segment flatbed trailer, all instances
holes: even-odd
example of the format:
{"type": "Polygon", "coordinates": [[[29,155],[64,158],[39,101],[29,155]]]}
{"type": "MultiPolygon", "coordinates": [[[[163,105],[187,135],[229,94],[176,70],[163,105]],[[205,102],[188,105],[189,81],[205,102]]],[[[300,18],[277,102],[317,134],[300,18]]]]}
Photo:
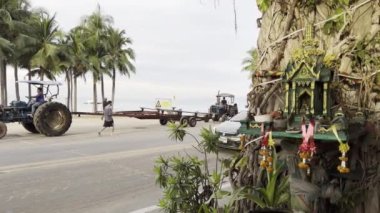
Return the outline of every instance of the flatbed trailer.
{"type": "MultiPolygon", "coordinates": [[[[189,111],[178,110],[172,109],[157,109],[151,108],[141,107],[141,110],[135,111],[118,111],[113,113],[113,116],[124,117],[131,117],[139,119],[158,119],[161,125],[166,125],[168,121],[179,121],[183,125],[188,125],[192,127],[196,126],[197,121],[201,121],[208,122],[211,118],[212,115],[208,113],[189,111]]],[[[90,113],[92,112],[72,112],[72,114],[80,116],[81,115],[103,115],[103,112],[90,113]]]]}

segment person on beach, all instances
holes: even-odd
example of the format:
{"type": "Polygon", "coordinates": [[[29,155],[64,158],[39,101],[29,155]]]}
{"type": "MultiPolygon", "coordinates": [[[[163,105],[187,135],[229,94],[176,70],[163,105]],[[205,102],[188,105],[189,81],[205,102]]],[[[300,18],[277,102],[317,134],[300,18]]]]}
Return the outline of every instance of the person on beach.
{"type": "Polygon", "coordinates": [[[103,117],[104,119],[103,129],[101,129],[98,133],[99,137],[101,135],[102,131],[109,127],[112,127],[112,131],[111,136],[114,131],[114,122],[112,116],[112,101],[108,101],[105,107],[104,106],[103,115],[101,118],[103,121],[103,117]]]}

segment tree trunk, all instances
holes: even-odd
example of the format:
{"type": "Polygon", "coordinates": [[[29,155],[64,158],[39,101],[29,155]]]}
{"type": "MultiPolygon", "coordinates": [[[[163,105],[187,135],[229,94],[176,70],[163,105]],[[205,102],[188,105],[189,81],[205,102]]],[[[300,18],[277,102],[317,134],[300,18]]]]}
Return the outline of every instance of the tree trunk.
{"type": "Polygon", "coordinates": [[[115,68],[113,68],[112,79],[112,101],[113,107],[115,103],[114,102],[115,97],[115,93],[116,81],[115,83],[116,79],[116,72],[115,68]]]}
{"type": "Polygon", "coordinates": [[[93,76],[93,112],[97,112],[97,84],[96,86],[97,82],[97,79],[94,73],[93,76]]]}
{"type": "MultiPolygon", "coordinates": [[[[28,96],[31,97],[32,96],[31,93],[31,84],[28,84],[28,96]]],[[[30,82],[31,78],[31,70],[29,66],[28,71],[28,79],[30,82]]]]}
{"type": "Polygon", "coordinates": [[[102,103],[102,108],[106,107],[105,106],[105,104],[104,104],[106,100],[105,95],[104,82],[104,78],[102,73],[100,77],[101,79],[100,78],[101,82],[101,89],[102,103]]]}
{"type": "Polygon", "coordinates": [[[77,77],[74,77],[74,111],[77,112],[77,77]]]}
{"type": "Polygon", "coordinates": [[[73,71],[71,71],[70,74],[70,79],[71,85],[70,83],[71,91],[70,96],[71,110],[75,109],[74,108],[73,100],[74,92],[74,82],[73,71]]]}
{"type": "Polygon", "coordinates": [[[0,60],[0,90],[1,102],[0,104],[2,105],[6,105],[5,93],[6,81],[6,77],[5,72],[6,72],[5,68],[6,64],[5,66],[5,60],[1,59],[0,60]]]}
{"type": "Polygon", "coordinates": [[[40,80],[43,81],[44,79],[44,71],[42,67],[40,67],[40,80]]]}
{"type": "Polygon", "coordinates": [[[70,70],[66,70],[66,74],[67,88],[67,100],[66,104],[70,111],[71,109],[71,104],[70,106],[71,100],[70,102],[71,96],[71,82],[70,77],[71,73],[70,75],[70,70]]]}
{"type": "Polygon", "coordinates": [[[19,101],[20,101],[19,87],[18,78],[18,67],[17,62],[14,66],[14,70],[15,86],[16,100],[19,101]]]}

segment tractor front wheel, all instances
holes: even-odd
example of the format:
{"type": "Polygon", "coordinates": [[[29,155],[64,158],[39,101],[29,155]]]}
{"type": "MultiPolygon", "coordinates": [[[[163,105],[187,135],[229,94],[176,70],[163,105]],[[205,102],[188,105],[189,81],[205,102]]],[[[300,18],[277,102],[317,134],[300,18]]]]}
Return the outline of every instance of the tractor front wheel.
{"type": "Polygon", "coordinates": [[[39,132],[34,125],[33,122],[23,122],[21,123],[24,128],[28,131],[35,134],[39,133],[39,132]]]}

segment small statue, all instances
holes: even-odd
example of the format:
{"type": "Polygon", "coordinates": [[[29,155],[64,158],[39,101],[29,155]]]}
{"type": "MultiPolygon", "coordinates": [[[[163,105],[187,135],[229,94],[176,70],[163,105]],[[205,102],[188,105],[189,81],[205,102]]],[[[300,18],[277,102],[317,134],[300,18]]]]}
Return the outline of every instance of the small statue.
{"type": "Polygon", "coordinates": [[[304,115],[310,114],[310,110],[309,106],[305,103],[303,103],[300,109],[299,114],[304,115]]]}

